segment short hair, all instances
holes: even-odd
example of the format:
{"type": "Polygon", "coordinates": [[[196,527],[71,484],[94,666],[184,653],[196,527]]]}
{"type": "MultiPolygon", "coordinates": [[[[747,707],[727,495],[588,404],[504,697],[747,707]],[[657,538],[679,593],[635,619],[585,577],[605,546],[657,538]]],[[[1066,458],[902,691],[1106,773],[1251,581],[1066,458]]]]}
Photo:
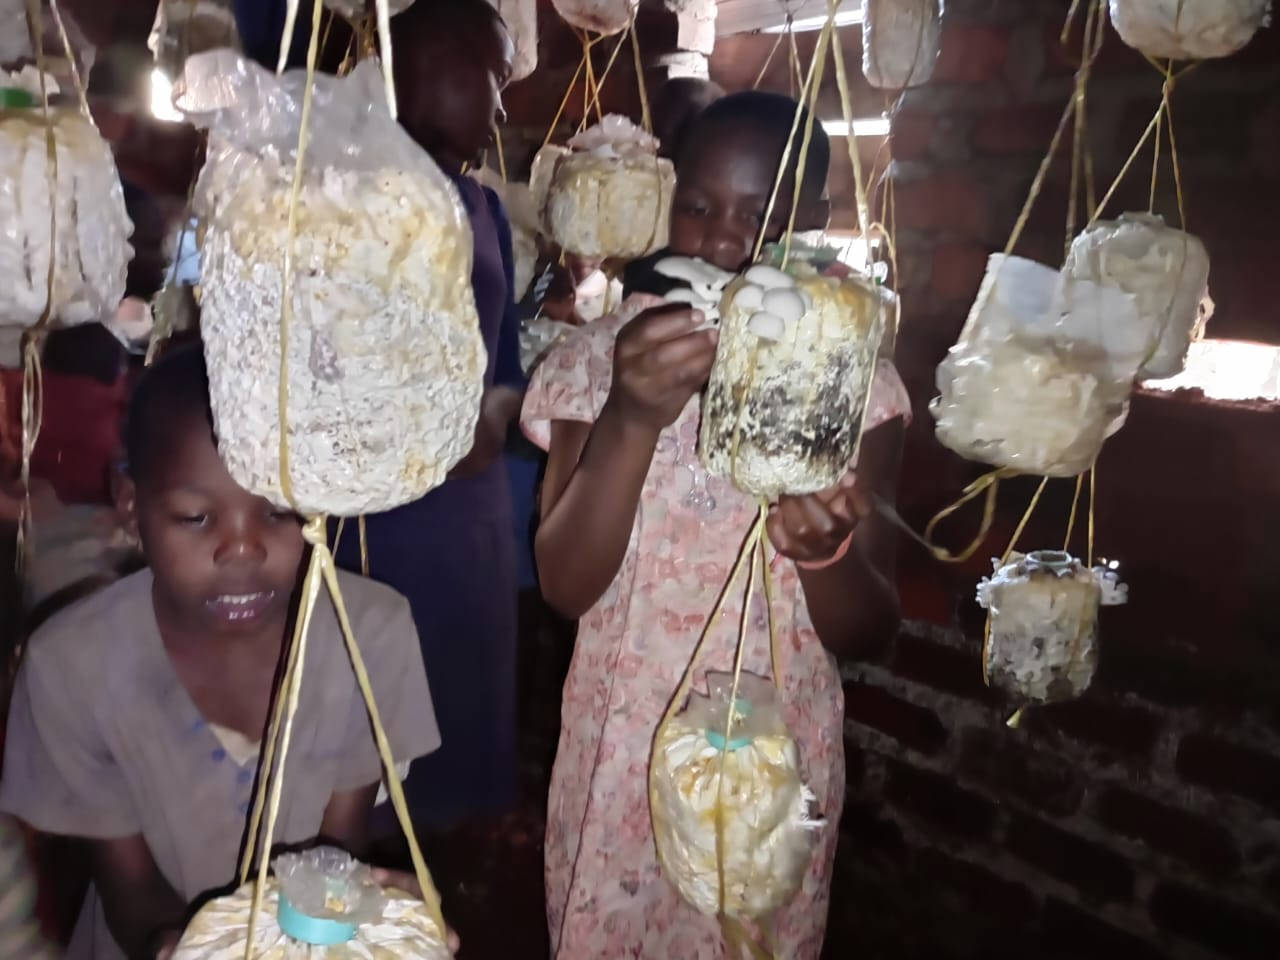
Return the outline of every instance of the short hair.
{"type": "Polygon", "coordinates": [[[711,80],[693,77],[671,77],[664,82],[653,99],[652,112],[656,131],[669,142],[660,143],[663,155],[672,158],[678,156],[685,137],[694,119],[708,106],[725,95],[724,89],[711,80]]]}
{"type": "MultiPolygon", "coordinates": [[[[804,129],[809,120],[809,110],[787,95],[764,91],[750,90],[727,95],[714,101],[693,120],[684,134],[681,151],[676,160],[677,171],[693,157],[701,144],[714,141],[718,134],[731,130],[748,130],[779,145],[779,162],[796,120],[797,110],[800,115],[795,141],[787,161],[789,175],[796,174],[804,129]]],[[[816,191],[820,194],[825,190],[830,164],[830,141],[822,126],[815,122],[803,170],[804,192],[809,195],[816,191]]]]}
{"type": "Polygon", "coordinates": [[[128,471],[135,483],[141,483],[153,466],[156,458],[166,453],[170,445],[161,441],[161,435],[183,421],[194,417],[203,418],[213,438],[213,419],[209,393],[208,373],[202,349],[197,343],[171,349],[144,371],[134,388],[124,427],[124,445],[128,471]]]}
{"type": "Polygon", "coordinates": [[[397,62],[404,61],[408,66],[408,60],[422,49],[416,45],[426,39],[433,39],[456,42],[455,28],[459,26],[475,27],[497,23],[506,28],[506,24],[496,6],[485,0],[428,0],[412,4],[391,19],[391,34],[394,58],[397,62]],[[446,24],[450,29],[442,29],[446,24]]]}

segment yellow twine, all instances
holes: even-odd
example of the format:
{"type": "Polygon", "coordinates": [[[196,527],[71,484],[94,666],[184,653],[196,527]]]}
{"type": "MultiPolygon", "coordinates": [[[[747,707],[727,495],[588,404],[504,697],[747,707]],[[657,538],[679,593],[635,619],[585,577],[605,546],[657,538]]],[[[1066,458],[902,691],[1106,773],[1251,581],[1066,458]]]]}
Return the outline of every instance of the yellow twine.
{"type": "MultiPolygon", "coordinates": [[[[812,62],[798,101],[790,132],[784,148],[774,186],[762,220],[760,229],[753,251],[752,260],[758,259],[763,248],[769,225],[787,171],[791,153],[802,115],[802,107],[808,98],[810,87],[822,58],[816,57],[812,62]]],[[[825,53],[825,42],[832,29],[832,19],[828,18],[818,41],[825,53]]],[[[796,178],[803,177],[803,169],[797,169],[796,178]]]]}
{"type": "Polygon", "coordinates": [[[971,558],[983,544],[993,524],[999,484],[1002,479],[1015,475],[1015,471],[1002,467],[991,471],[969,484],[953,503],[939,511],[927,524],[923,536],[924,542],[940,561],[961,564],[971,558]],[[934,532],[940,523],[972,500],[985,493],[983,513],[979,531],[970,543],[958,553],[951,552],[937,545],[933,539],[934,532]]]}
{"type": "Polygon", "coordinates": [[[310,625],[322,582],[328,588],[359,690],[365,702],[393,808],[406,838],[427,913],[443,938],[447,933],[438,893],[427,868],[411,820],[401,784],[395,770],[395,761],[374,697],[368,674],[351,626],[338,581],[336,564],[325,540],[326,525],[323,516],[310,520],[302,532],[312,551],[302,588],[302,596],[285,672],[279,691],[260,767],[259,782],[240,874],[242,884],[247,878],[256,850],[262,851],[247,935],[245,959],[252,960],[252,947],[269,867],[269,854],[283,794],[283,779],[294,719],[298,706],[310,625]],[[264,802],[266,806],[266,834],[258,836],[264,802]]]}
{"type": "Polygon", "coordinates": [[[783,255],[781,266],[784,270],[789,260],[794,229],[805,179],[805,169],[817,112],[817,103],[821,89],[822,78],[825,70],[826,54],[834,28],[834,17],[838,2],[832,4],[826,27],[820,35],[815,53],[815,61],[810,84],[810,95],[805,126],[797,161],[791,207],[784,239],[783,255]]]}
{"type": "Polygon", "coordinates": [[[652,134],[653,128],[650,106],[648,98],[643,61],[639,44],[638,32],[635,22],[636,13],[633,12],[632,24],[629,30],[642,115],[642,124],[645,131],[652,134]]]}
{"type": "MultiPolygon", "coordinates": [[[[43,404],[43,375],[41,354],[46,334],[53,320],[57,251],[57,188],[59,169],[55,126],[47,89],[43,20],[38,0],[26,0],[27,14],[36,58],[42,115],[44,123],[49,195],[49,257],[46,278],[46,303],[36,324],[22,336],[23,382],[21,409],[22,424],[20,482],[23,492],[18,521],[15,548],[15,567],[20,575],[24,569],[26,554],[34,542],[34,527],[30,483],[31,462],[42,426],[43,404]]],[[[62,31],[64,48],[78,83],[78,72],[75,68],[73,52],[54,6],[56,21],[62,31]]]]}
{"type": "MultiPolygon", "coordinates": [[[[729,594],[746,566],[748,571],[735,649],[733,675],[724,742],[729,742],[737,718],[734,709],[743,668],[757,565],[763,570],[763,589],[766,600],[771,666],[775,688],[782,691],[782,678],[779,669],[779,652],[771,605],[772,594],[768,556],[765,545],[768,505],[762,502],[756,518],[742,543],[727,579],[700,634],[689,661],[655,733],[655,749],[658,734],[676,715],[686,702],[708,638],[720,615],[729,594]]],[[[722,752],[714,815],[715,823],[719,907],[718,918],[726,943],[732,947],[746,949],[762,960],[770,960],[772,953],[755,941],[741,922],[725,913],[726,890],[725,871],[723,789],[727,750],[722,752]]],[[[652,753],[649,768],[649,786],[651,805],[657,788],[652,753]]],[[[663,862],[663,869],[670,873],[669,865],[663,862]]]]}
{"type": "Polygon", "coordinates": [[[758,89],[784,39],[790,31],[792,15],[788,14],[786,28],[784,31],[779,33],[754,82],[751,89],[758,89]]]}

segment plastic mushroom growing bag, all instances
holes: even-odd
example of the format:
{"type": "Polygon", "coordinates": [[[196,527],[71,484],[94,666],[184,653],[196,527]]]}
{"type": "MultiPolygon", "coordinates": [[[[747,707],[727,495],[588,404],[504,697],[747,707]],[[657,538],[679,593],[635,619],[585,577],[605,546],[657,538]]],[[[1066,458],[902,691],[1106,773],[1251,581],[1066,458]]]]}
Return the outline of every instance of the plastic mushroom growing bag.
{"type": "Polygon", "coordinates": [[[1125,214],[1115,221],[1100,221],[1074,238],[1062,272],[1069,282],[1090,281],[1134,296],[1140,325],[1147,331],[1149,348],[1138,374],[1140,379],[1160,379],[1175,376],[1183,370],[1190,345],[1203,329],[1201,305],[1206,301],[1210,262],[1204,245],[1194,236],[1165,225],[1160,217],[1142,213],[1125,214]]]}
{"type": "Polygon", "coordinates": [[[540,231],[537,205],[528,184],[505,181],[492,168],[481,166],[472,174],[478,182],[494,191],[499,197],[508,216],[511,229],[514,265],[514,289],[510,292],[517,303],[525,296],[533,282],[539,254],[538,239],[540,231]]]}
{"type": "Polygon", "coordinates": [[[530,182],[534,200],[539,203],[550,238],[564,250],[584,257],[634,259],[664,247],[668,239],[670,206],[676,180],[672,162],[658,157],[658,140],[622,116],[607,114],[601,122],[570,139],[567,149],[553,146],[544,147],[536,156],[530,182]]]}
{"type": "Polygon", "coordinates": [[[806,494],[834,486],[854,462],[884,326],[885,300],[880,291],[862,277],[844,272],[830,251],[793,250],[785,270],[777,266],[782,260],[780,248],[769,247],[762,260],[726,286],[720,308],[720,340],[704,400],[700,432],[700,456],[709,473],[727,479],[748,495],[773,500],[780,494],[806,494]]]}
{"type": "Polygon", "coordinates": [[[300,71],[277,76],[227,50],[189,58],[177,106],[210,132],[209,155],[197,185],[196,210],[202,221],[202,334],[209,366],[211,397],[221,456],[238,483],[257,494],[310,515],[346,516],[386,510],[420,497],[438,484],[471,447],[487,363],[470,284],[473,238],[455,187],[389,116],[375,63],[366,60],[344,79],[318,75],[293,230],[289,221],[305,77],[300,71]],[[289,280],[287,422],[292,503],[281,490],[280,390],[283,269],[287,250],[293,250],[289,280]]]}
{"type": "Polygon", "coordinates": [[[990,684],[1019,699],[1042,703],[1071,699],[1082,695],[1091,683],[1098,662],[1097,630],[1099,606],[1125,604],[1128,590],[1113,571],[1101,566],[1090,569],[1063,551],[1038,551],[1025,555],[1014,553],[1006,564],[994,561],[995,573],[978,584],[978,603],[989,612],[990,621],[984,653],[984,674],[990,684]]]}
{"type": "Polygon", "coordinates": [[[1137,371],[1148,355],[1148,332],[1140,326],[1134,298],[1123,291],[1085,281],[1064,283],[1060,272],[1026,259],[996,254],[989,259],[987,271],[961,336],[936,371],[939,396],[930,403],[939,442],[966,458],[1028,474],[1071,477],[1089,469],[1106,438],[1119,429],[1137,371]]]}
{"type": "Polygon", "coordinates": [[[185,60],[188,56],[219,48],[239,48],[240,42],[233,0],[163,0],[158,5],[147,45],[159,66],[172,76],[180,75],[185,60]]]}
{"type": "Polygon", "coordinates": [[[874,87],[897,90],[924,84],[931,78],[940,50],[943,0],[866,0],[863,17],[863,72],[868,82],[874,87]]]}
{"type": "Polygon", "coordinates": [[[538,51],[537,0],[488,0],[498,11],[506,25],[514,45],[514,54],[511,78],[512,82],[520,81],[530,76],[536,70],[538,51]]]}
{"type": "Polygon", "coordinates": [[[1117,31],[1126,44],[1151,57],[1181,60],[1214,58],[1227,56],[1243,48],[1258,30],[1269,22],[1271,0],[1110,0],[1110,16],[1117,31]]]}
{"type": "MultiPolygon", "coordinates": [[[[402,892],[377,886],[369,869],[335,848],[321,847],[301,853],[280,855],[273,863],[275,877],[269,882],[255,928],[251,956],[255,960],[450,960],[445,936],[428,914],[422,902],[402,892]]],[[[171,960],[244,960],[254,886],[251,882],[227,896],[212,900],[193,917],[171,960]]]]}
{"type": "Polygon", "coordinates": [[[552,0],[552,5],[564,20],[572,26],[595,33],[606,35],[618,33],[629,25],[640,0],[552,0]]]}
{"type": "MultiPolygon", "coordinates": [[[[49,126],[41,102],[39,74],[30,66],[13,73],[0,72],[0,324],[30,327],[40,321],[48,305],[51,321],[62,326],[93,322],[114,311],[124,295],[127,266],[133,252],[128,240],[132,231],[115,162],[109,146],[92,123],[73,107],[50,106],[49,114],[57,161],[55,170],[50,162],[49,126]],[[49,297],[50,257],[54,264],[52,302],[49,297]]],[[[46,74],[46,91],[53,93],[58,85],[46,74]]]]}
{"type": "Polygon", "coordinates": [[[748,920],[761,919],[788,902],[799,889],[824,822],[814,814],[816,798],[802,781],[797,746],[785,726],[771,681],[743,673],[734,705],[734,728],[725,743],[733,676],[713,673],[707,676],[709,695],[693,692],[685,709],[659,729],[652,759],[650,797],[656,847],[665,873],[686,901],[703,913],[714,917],[721,909],[720,862],[724,871],[723,909],[728,916],[748,920]],[[721,809],[723,845],[717,855],[717,804],[721,809]]]}

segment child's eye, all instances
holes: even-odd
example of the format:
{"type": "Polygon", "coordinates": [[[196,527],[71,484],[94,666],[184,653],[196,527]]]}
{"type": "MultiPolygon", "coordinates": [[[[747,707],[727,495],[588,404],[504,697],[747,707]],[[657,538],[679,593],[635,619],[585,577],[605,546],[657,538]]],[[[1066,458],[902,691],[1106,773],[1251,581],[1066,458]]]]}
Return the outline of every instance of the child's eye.
{"type": "Polygon", "coordinates": [[[177,515],[176,519],[182,525],[194,527],[202,527],[206,525],[208,521],[208,514],[204,513],[188,513],[177,515]]]}

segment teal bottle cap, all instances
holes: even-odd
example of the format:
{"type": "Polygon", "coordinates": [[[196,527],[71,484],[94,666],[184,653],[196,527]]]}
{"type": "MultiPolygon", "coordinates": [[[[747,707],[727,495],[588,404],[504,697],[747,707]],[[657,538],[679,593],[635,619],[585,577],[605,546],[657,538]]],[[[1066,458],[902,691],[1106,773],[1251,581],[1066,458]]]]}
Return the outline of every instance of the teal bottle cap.
{"type": "MultiPolygon", "coordinates": [[[[713,748],[723,753],[726,749],[726,741],[723,731],[708,729],[706,733],[707,740],[713,748]]],[[[734,712],[735,718],[745,718],[750,716],[752,712],[752,706],[749,701],[739,698],[734,701],[734,712]]],[[[727,751],[732,752],[739,750],[751,743],[751,737],[734,737],[727,742],[727,751]]]]}
{"type": "Polygon", "coordinates": [[[281,892],[278,903],[277,918],[281,930],[292,939],[317,946],[334,946],[348,942],[354,938],[358,929],[357,924],[330,919],[309,916],[297,910],[281,892]]]}

